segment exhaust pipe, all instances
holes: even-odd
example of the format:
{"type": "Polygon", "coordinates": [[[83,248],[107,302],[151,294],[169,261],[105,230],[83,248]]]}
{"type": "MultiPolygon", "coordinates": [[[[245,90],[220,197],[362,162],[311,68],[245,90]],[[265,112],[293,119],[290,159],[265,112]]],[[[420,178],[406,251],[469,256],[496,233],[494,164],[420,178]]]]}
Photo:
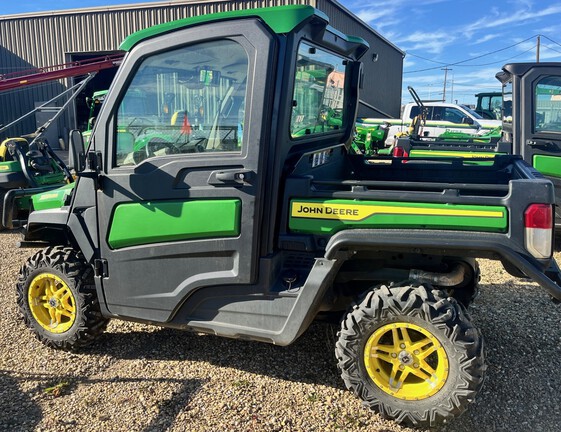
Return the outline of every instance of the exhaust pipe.
{"type": "Polygon", "coordinates": [[[409,279],[422,283],[428,283],[445,287],[450,287],[459,285],[465,280],[466,274],[465,264],[459,263],[448,273],[438,273],[415,269],[411,269],[409,273],[409,279]]]}

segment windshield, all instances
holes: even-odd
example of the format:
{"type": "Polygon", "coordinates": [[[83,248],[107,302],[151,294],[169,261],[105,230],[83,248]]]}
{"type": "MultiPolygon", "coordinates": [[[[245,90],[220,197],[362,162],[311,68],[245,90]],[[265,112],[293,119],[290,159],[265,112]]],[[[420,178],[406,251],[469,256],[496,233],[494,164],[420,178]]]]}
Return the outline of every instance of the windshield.
{"type": "Polygon", "coordinates": [[[463,109],[471,114],[474,118],[479,119],[483,119],[483,117],[473,110],[467,106],[465,105],[460,105],[463,109]]]}
{"type": "Polygon", "coordinates": [[[292,137],[298,137],[329,132],[335,130],[341,129],[343,125],[343,114],[345,90],[345,81],[346,63],[343,58],[305,43],[300,43],[296,68],[292,111],[290,129],[292,137]]]}
{"type": "Polygon", "coordinates": [[[540,79],[535,88],[534,116],[535,122],[534,132],[550,132],[561,133],[561,77],[557,76],[550,76],[540,79]]]}

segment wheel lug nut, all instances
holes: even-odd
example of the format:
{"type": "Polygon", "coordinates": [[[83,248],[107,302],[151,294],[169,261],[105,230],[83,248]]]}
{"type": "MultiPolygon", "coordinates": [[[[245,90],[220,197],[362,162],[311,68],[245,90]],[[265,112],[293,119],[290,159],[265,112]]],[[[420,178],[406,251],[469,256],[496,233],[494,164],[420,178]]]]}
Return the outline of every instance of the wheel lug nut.
{"type": "Polygon", "coordinates": [[[412,366],[414,366],[414,368],[418,368],[419,366],[420,365],[416,363],[412,366]]]}
{"type": "Polygon", "coordinates": [[[392,353],[391,356],[393,358],[397,358],[397,354],[396,353],[392,353]]]}
{"type": "Polygon", "coordinates": [[[400,347],[403,349],[407,348],[405,347],[407,346],[403,343],[399,345],[401,346],[400,347]]]}
{"type": "Polygon", "coordinates": [[[419,350],[415,350],[414,353],[416,355],[420,354],[419,353],[419,350]]]}
{"type": "Polygon", "coordinates": [[[402,370],[406,369],[405,368],[405,366],[403,365],[399,365],[399,369],[402,370]]]}

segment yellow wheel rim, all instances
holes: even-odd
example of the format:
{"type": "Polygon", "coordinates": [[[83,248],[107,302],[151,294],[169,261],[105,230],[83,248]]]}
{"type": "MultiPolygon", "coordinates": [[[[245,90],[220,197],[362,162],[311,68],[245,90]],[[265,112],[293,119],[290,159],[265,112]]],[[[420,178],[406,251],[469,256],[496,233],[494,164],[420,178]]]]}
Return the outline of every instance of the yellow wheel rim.
{"type": "Polygon", "coordinates": [[[449,371],[449,362],[446,352],[437,338],[431,333],[422,327],[409,323],[391,323],[378,328],[369,338],[364,349],[364,362],[369,376],[380,389],[396,398],[404,400],[421,400],[434,395],[443,387],[447,379],[449,371]]]}
{"type": "Polygon", "coordinates": [[[52,333],[63,333],[69,330],[75,322],[76,316],[76,305],[74,297],[68,285],[59,277],[51,273],[44,273],[35,277],[31,282],[28,293],[28,300],[31,312],[34,318],[43,328],[52,333]]]}

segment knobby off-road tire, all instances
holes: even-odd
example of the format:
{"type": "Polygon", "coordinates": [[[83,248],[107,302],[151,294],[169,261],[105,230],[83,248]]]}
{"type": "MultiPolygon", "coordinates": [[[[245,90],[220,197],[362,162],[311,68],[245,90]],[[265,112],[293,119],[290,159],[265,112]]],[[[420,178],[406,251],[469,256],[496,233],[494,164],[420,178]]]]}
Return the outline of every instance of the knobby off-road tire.
{"type": "Polygon", "coordinates": [[[360,303],[353,308],[342,322],[335,350],[339,369],[346,386],[363,400],[363,404],[386,418],[415,427],[434,426],[460,415],[474,399],[484,381],[485,365],[483,353],[483,341],[479,332],[468,320],[461,306],[453,299],[446,298],[444,293],[423,286],[415,287],[410,286],[390,288],[383,286],[366,295],[360,303]]]}
{"type": "Polygon", "coordinates": [[[21,269],[17,284],[17,302],[25,323],[42,343],[53,348],[65,350],[74,350],[88,345],[97,339],[106,328],[108,320],[101,315],[94,284],[92,268],[84,260],[80,253],[71,248],[58,246],[44,249],[32,256],[21,269]]]}

